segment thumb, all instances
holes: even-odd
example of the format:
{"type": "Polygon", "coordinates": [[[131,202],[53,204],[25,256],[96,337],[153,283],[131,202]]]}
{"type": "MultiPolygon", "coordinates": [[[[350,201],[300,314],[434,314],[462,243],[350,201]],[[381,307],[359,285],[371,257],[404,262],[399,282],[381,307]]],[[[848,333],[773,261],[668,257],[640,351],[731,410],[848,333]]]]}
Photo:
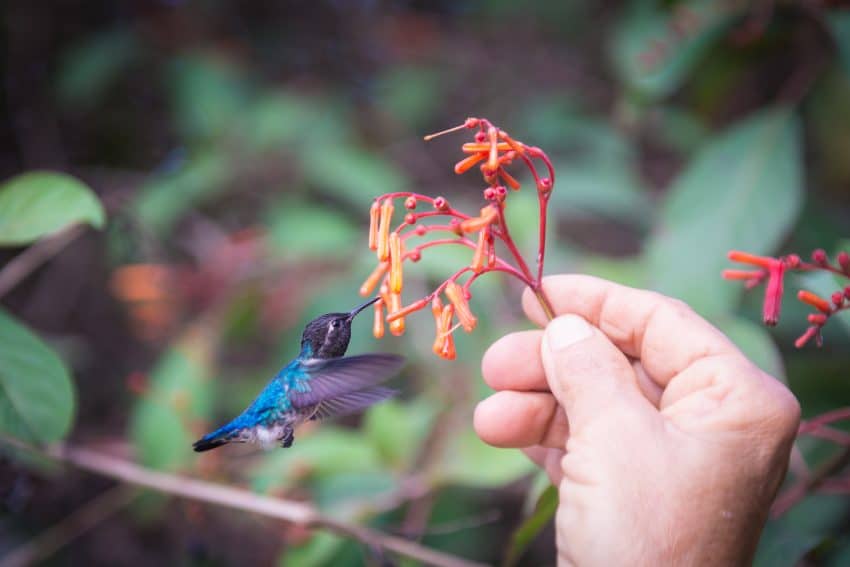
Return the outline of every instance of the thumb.
{"type": "Polygon", "coordinates": [[[563,315],[550,322],[546,329],[541,345],[541,354],[545,373],[550,390],[565,410],[570,424],[571,435],[578,432],[590,421],[605,414],[622,416],[625,409],[631,414],[636,410],[643,412],[654,409],[640,391],[634,370],[625,355],[599,330],[577,315],[563,315]]]}

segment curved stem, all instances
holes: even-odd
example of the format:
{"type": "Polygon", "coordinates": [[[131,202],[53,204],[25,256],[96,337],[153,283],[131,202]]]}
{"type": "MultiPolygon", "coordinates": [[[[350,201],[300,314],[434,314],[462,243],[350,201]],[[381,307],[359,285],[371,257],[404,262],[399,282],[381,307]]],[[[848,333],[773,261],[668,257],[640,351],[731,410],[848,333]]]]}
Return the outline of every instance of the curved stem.
{"type": "Polygon", "coordinates": [[[534,279],[524,259],[515,244],[509,231],[504,214],[504,202],[499,202],[498,206],[499,224],[501,229],[497,235],[504,243],[516,261],[519,268],[525,277],[525,281],[534,282],[534,279]]]}
{"type": "Polygon", "coordinates": [[[428,565],[451,567],[481,567],[481,564],[425,547],[415,542],[325,515],[309,504],[264,496],[247,490],[164,472],[148,469],[135,463],[85,448],[66,445],[55,445],[43,450],[7,437],[0,438],[6,444],[47,457],[85,471],[116,480],[123,483],[147,488],[175,496],[266,516],[311,527],[320,527],[358,540],[368,545],[388,550],[417,560],[428,565]]]}

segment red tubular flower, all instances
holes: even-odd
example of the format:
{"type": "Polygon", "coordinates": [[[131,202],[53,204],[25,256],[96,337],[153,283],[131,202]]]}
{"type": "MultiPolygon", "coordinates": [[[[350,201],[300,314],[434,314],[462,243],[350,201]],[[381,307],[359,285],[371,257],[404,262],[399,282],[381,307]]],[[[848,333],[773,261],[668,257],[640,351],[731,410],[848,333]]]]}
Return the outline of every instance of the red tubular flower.
{"type": "Polygon", "coordinates": [[[772,259],[768,269],[768,280],[763,307],[763,320],[766,325],[773,326],[777,324],[780,315],[783,290],[783,281],[785,266],[783,261],[772,259]]]}
{"type": "MultiPolygon", "coordinates": [[[[850,255],[841,251],[836,257],[837,266],[830,264],[829,258],[824,250],[818,249],[811,254],[812,263],[803,262],[796,253],[781,258],[763,257],[739,251],[731,251],[728,255],[730,260],[759,267],[759,270],[724,270],[722,275],[725,279],[745,281],[748,289],[757,285],[766,278],[767,282],[763,311],[764,323],[771,326],[776,324],[780,315],[784,275],[788,270],[799,271],[825,271],[840,276],[849,277],[846,266],[850,266],[850,255]]],[[[800,301],[815,308],[819,312],[808,315],[809,328],[794,342],[799,349],[814,338],[820,347],[822,340],[821,329],[836,312],[850,308],[850,286],[834,292],[826,299],[808,290],[800,290],[797,296],[800,301]]]]}

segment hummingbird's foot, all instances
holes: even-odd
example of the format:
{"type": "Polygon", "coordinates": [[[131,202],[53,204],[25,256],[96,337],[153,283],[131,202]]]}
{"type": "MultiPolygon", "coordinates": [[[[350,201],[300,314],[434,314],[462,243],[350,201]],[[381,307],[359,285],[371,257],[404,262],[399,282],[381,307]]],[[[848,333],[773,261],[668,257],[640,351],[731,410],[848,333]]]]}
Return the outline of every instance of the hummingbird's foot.
{"type": "Polygon", "coordinates": [[[280,443],[282,448],[287,448],[291,447],[294,441],[294,429],[291,427],[287,427],[284,432],[283,436],[280,443]]]}

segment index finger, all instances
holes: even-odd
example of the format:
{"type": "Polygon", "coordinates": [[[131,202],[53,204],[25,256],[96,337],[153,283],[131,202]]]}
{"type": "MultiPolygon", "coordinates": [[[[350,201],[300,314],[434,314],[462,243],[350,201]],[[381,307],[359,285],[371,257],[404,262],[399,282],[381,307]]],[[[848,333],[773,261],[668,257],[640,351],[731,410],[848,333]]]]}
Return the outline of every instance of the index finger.
{"type": "MultiPolygon", "coordinates": [[[[556,315],[572,313],[581,316],[597,327],[626,355],[639,359],[647,373],[662,387],[666,387],[672,378],[700,359],[720,355],[743,355],[726,336],[698,315],[684,303],[655,292],[627,287],[595,277],[583,275],[557,275],[544,278],[543,287],[556,315]]],[[[549,321],[531,289],[526,289],[523,298],[523,307],[529,319],[544,327],[549,321]]]]}

